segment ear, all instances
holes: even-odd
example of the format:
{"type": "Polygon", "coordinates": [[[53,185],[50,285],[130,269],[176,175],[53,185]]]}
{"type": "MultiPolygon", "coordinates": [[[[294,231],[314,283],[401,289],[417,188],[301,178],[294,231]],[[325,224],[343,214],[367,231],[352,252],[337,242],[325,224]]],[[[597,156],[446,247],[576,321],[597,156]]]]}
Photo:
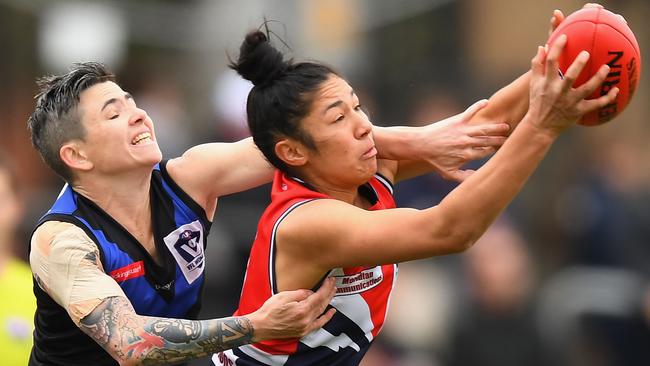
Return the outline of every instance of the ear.
{"type": "Polygon", "coordinates": [[[275,148],[275,152],[279,159],[283,161],[290,166],[301,166],[305,164],[308,160],[307,149],[300,143],[296,141],[288,139],[283,139],[276,143],[275,148]]]}
{"type": "Polygon", "coordinates": [[[65,144],[61,147],[59,152],[61,160],[72,170],[76,170],[87,171],[93,168],[93,164],[87,157],[86,153],[78,141],[72,141],[65,144]]]}

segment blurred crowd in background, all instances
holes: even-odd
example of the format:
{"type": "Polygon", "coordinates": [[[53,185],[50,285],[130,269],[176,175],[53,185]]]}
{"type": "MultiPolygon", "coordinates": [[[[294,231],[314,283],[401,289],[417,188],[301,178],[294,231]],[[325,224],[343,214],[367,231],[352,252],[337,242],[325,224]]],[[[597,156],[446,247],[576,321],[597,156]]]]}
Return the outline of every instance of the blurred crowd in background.
{"type": "MultiPolygon", "coordinates": [[[[285,42],[297,59],[316,59],[332,65],[349,80],[376,125],[422,125],[461,112],[474,101],[485,98],[527,70],[538,45],[544,45],[553,8],[568,14],[583,6],[580,1],[488,0],[234,0],[150,0],[92,1],[0,0],[0,160],[8,162],[0,170],[0,355],[9,355],[9,349],[29,347],[29,330],[9,306],[25,299],[20,308],[29,308],[31,288],[25,269],[8,271],[9,263],[27,260],[28,239],[36,221],[52,203],[64,183],[46,168],[31,146],[25,121],[33,108],[37,76],[65,72],[72,62],[92,60],[105,62],[118,75],[118,81],[152,117],[164,157],[175,157],[192,145],[213,141],[234,141],[247,136],[244,106],[250,85],[226,67],[229,55],[234,57],[245,33],[269,19],[273,33],[285,42]]],[[[516,200],[487,234],[465,254],[400,264],[400,276],[385,328],[364,361],[363,366],[566,365],[647,365],[650,361],[650,136],[649,67],[646,56],[636,94],[627,109],[614,120],[600,127],[576,127],[562,137],[516,200]]],[[[231,315],[236,306],[248,254],[259,216],[269,201],[269,186],[221,199],[209,241],[203,318],[231,315]]],[[[397,205],[421,208],[437,202],[456,185],[429,174],[396,186],[397,205]]],[[[636,35],[642,51],[650,50],[650,3],[646,0],[613,0],[600,3],[625,17],[636,35]]]]}

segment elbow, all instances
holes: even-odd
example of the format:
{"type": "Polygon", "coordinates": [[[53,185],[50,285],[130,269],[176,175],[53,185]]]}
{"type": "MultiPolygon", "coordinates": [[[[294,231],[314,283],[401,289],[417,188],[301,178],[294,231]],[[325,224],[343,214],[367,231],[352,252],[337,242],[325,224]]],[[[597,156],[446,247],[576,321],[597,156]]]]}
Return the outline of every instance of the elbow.
{"type": "Polygon", "coordinates": [[[483,234],[489,225],[484,220],[476,219],[468,219],[466,214],[455,214],[446,210],[441,210],[438,205],[430,212],[436,215],[432,220],[429,216],[429,243],[430,255],[449,254],[461,253],[467,250],[473,246],[483,234]]]}
{"type": "Polygon", "coordinates": [[[464,252],[472,247],[477,240],[470,236],[464,235],[462,236],[454,236],[450,241],[449,246],[449,250],[450,254],[458,254],[464,252]]]}
{"type": "Polygon", "coordinates": [[[472,247],[476,242],[479,238],[469,238],[459,242],[457,246],[457,250],[456,253],[461,253],[466,251],[472,247]]]}
{"type": "Polygon", "coordinates": [[[445,243],[449,253],[452,254],[462,253],[471,248],[483,234],[483,230],[480,230],[472,225],[460,224],[455,225],[450,223],[446,226],[448,230],[445,230],[442,238],[445,243]]]}
{"type": "Polygon", "coordinates": [[[458,236],[458,241],[457,248],[459,253],[469,250],[482,236],[486,230],[483,225],[476,225],[472,227],[467,227],[460,230],[461,231],[458,236]]]}

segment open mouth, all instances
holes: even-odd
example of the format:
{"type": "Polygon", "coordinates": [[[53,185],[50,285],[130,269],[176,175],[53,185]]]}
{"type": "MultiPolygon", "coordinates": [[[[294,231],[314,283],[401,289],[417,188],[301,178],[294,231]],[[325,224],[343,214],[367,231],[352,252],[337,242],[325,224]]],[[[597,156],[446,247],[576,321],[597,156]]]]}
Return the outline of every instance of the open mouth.
{"type": "Polygon", "coordinates": [[[138,145],[147,143],[152,141],[150,132],[144,132],[135,136],[133,140],[131,142],[132,145],[138,145]]]}

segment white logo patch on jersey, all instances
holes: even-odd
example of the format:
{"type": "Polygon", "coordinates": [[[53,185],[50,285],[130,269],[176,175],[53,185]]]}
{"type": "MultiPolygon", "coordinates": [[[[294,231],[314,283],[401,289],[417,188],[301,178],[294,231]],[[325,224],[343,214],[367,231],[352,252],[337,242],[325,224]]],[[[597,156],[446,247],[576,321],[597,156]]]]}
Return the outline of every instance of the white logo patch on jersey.
{"type": "Polygon", "coordinates": [[[381,266],[377,266],[352,275],[345,275],[337,273],[333,273],[332,277],[335,277],[337,290],[336,291],[336,295],[347,295],[360,293],[368,290],[380,284],[384,278],[381,266]]]}
{"type": "Polygon", "coordinates": [[[167,235],[163,240],[176,260],[184,275],[189,284],[193,283],[204,271],[203,233],[203,228],[198,220],[184,225],[167,235]]]}

